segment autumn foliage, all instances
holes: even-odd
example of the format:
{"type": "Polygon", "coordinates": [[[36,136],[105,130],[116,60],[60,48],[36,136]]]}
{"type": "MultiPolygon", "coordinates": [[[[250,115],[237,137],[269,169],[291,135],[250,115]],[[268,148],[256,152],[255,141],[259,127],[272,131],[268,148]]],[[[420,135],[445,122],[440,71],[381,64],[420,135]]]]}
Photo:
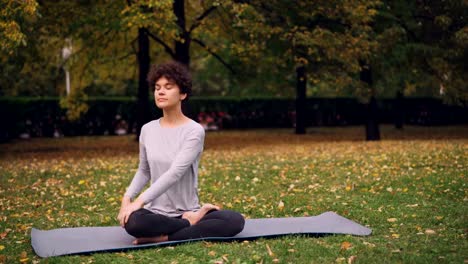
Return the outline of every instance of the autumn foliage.
{"type": "MultiPolygon", "coordinates": [[[[218,243],[195,243],[164,248],[83,256],[61,257],[53,260],[66,263],[97,262],[144,262],[150,259],[162,259],[166,262],[225,263],[249,261],[253,263],[308,263],[312,259],[328,262],[349,263],[355,261],[370,263],[384,259],[389,262],[463,262],[466,246],[466,176],[468,160],[467,127],[446,127],[440,128],[408,127],[402,132],[388,126],[382,126],[382,142],[365,142],[360,127],[334,128],[310,128],[306,135],[296,136],[285,130],[263,130],[208,132],[199,169],[199,192],[201,201],[219,204],[224,208],[239,211],[248,218],[302,216],[312,216],[327,211],[334,211],[373,229],[373,233],[370,237],[332,236],[314,238],[294,236],[248,242],[218,243]]],[[[84,137],[53,139],[36,139],[3,144],[0,151],[0,262],[39,262],[30,245],[30,228],[50,229],[64,227],[118,225],[116,218],[120,199],[137,168],[138,147],[131,136],[117,137],[84,137]]]]}

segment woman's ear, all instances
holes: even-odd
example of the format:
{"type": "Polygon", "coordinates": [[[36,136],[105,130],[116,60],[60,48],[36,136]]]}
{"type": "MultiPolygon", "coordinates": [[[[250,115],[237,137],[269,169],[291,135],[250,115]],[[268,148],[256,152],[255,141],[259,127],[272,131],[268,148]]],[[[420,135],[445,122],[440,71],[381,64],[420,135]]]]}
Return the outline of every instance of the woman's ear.
{"type": "Polygon", "coordinates": [[[185,94],[181,94],[180,100],[182,101],[183,100],[187,97],[187,93],[183,93],[185,94]]]}

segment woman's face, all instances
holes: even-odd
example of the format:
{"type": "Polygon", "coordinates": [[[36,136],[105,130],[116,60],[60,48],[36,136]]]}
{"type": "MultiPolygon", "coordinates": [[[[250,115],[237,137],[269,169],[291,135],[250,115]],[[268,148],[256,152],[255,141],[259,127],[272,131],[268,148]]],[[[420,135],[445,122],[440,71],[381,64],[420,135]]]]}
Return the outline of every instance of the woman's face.
{"type": "Polygon", "coordinates": [[[156,81],[155,86],[154,95],[156,104],[158,108],[163,109],[168,108],[172,108],[178,106],[181,102],[188,95],[184,94],[180,94],[180,89],[178,85],[174,82],[170,80],[163,76],[158,80],[156,81]]]}

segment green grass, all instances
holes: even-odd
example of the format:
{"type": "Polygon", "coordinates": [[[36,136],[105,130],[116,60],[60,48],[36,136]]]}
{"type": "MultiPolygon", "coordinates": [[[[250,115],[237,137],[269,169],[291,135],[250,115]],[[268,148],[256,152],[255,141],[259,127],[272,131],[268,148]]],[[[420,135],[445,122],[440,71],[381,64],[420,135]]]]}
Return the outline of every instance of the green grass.
{"type": "Polygon", "coordinates": [[[132,137],[86,137],[55,139],[34,139],[0,145],[0,263],[37,262],[52,263],[333,263],[435,263],[463,263],[468,261],[467,220],[468,213],[466,180],[468,163],[468,127],[407,127],[402,131],[396,131],[390,126],[382,126],[382,142],[366,142],[362,140],[364,129],[360,127],[334,128],[308,128],[308,135],[296,136],[286,129],[207,132],[200,170],[200,197],[202,202],[216,203],[226,208],[238,211],[248,218],[316,215],[326,211],[334,211],[341,215],[372,228],[373,234],[367,237],[340,235],[317,238],[300,236],[293,236],[244,242],[221,243],[205,242],[190,243],[172,247],[154,248],[116,253],[101,253],[88,256],[67,256],[42,259],[35,255],[30,245],[30,228],[48,229],[65,227],[117,225],[116,217],[121,196],[132,178],[138,163],[138,148],[132,137]]]}

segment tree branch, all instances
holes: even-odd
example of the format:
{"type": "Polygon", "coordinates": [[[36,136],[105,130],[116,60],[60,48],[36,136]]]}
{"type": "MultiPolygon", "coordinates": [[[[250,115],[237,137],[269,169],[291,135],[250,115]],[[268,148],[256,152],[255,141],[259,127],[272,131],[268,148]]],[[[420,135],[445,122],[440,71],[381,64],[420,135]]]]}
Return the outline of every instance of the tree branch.
{"type": "Polygon", "coordinates": [[[146,33],[153,39],[164,47],[165,51],[170,55],[171,55],[171,57],[175,59],[176,56],[175,55],[174,51],[163,41],[159,38],[153,34],[148,30],[146,28],[146,33]]]}
{"type": "Polygon", "coordinates": [[[122,60],[127,58],[135,54],[132,52],[128,53],[127,54],[120,57],[115,60],[122,60]]]}
{"type": "Polygon", "coordinates": [[[444,80],[443,76],[441,76],[437,70],[435,70],[429,62],[427,58],[425,56],[423,59],[424,64],[428,65],[427,66],[426,70],[431,74],[432,74],[438,78],[440,82],[443,82],[444,80]]]}
{"type": "Polygon", "coordinates": [[[191,40],[193,41],[202,47],[206,49],[205,50],[213,56],[226,67],[226,68],[230,70],[232,74],[236,74],[236,73],[231,65],[230,65],[225,61],[217,54],[209,49],[203,42],[195,38],[191,40]]]}
{"type": "Polygon", "coordinates": [[[206,17],[218,7],[215,6],[211,6],[210,8],[206,10],[198,17],[197,17],[195,21],[192,25],[188,31],[188,33],[190,33],[201,24],[202,20],[206,17]]]}

